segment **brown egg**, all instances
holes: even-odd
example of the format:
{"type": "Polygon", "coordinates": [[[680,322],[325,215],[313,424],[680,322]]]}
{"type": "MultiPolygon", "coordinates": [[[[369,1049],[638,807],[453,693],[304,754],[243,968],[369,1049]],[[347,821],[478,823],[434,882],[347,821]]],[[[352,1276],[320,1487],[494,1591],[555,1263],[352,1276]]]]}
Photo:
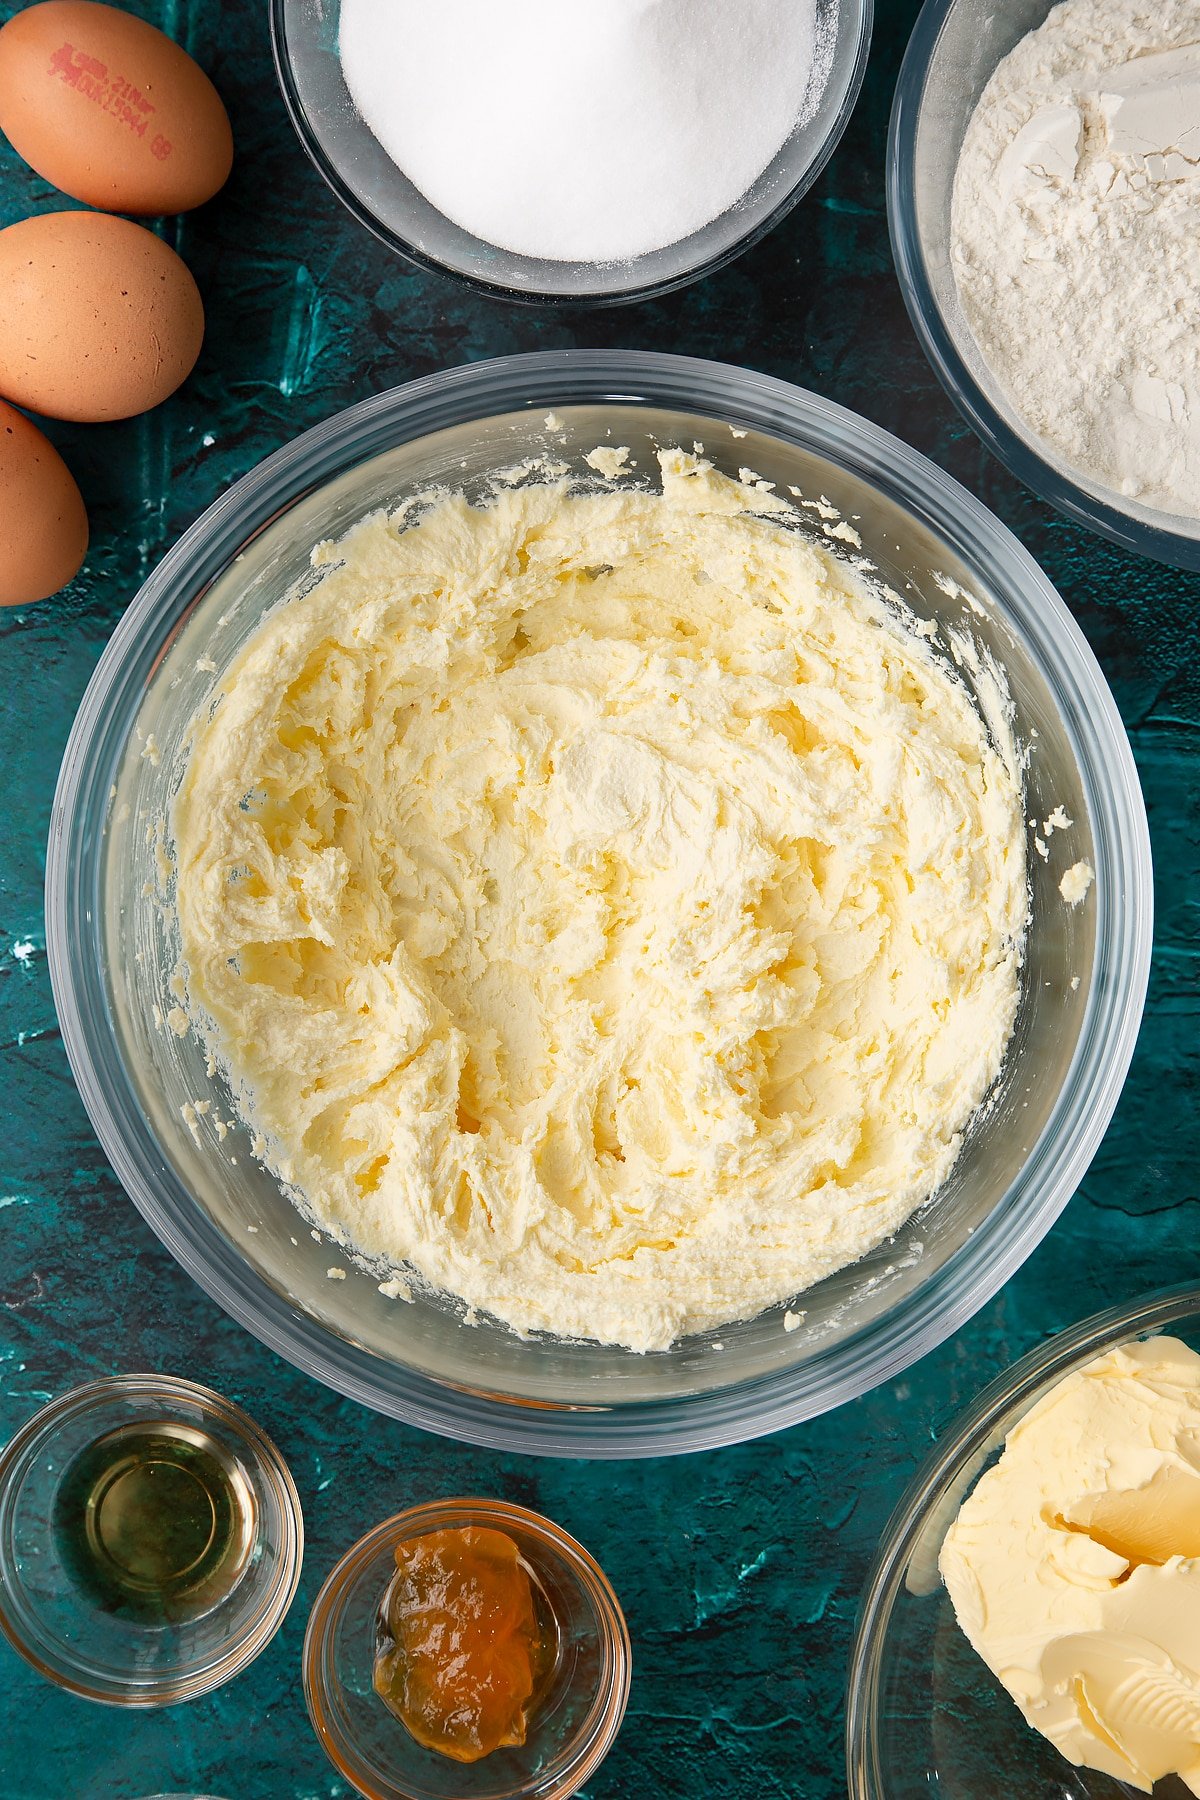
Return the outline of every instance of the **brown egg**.
{"type": "Polygon", "coordinates": [[[146,229],[127,220],[98,213],[62,212],[31,217],[0,231],[0,394],[20,405],[57,418],[87,421],[122,419],[154,407],[176,389],[192,369],[202,344],[204,318],[200,296],[190,272],[172,249],[146,229]]]}
{"type": "Polygon", "coordinates": [[[232,140],[228,116],[209,79],[183,49],[147,22],[96,0],[47,0],[21,10],[0,29],[0,126],[19,155],[43,177],[68,194],[98,208],[141,214],[174,213],[200,205],[222,186],[232,166],[232,140]]]}
{"type": "Polygon", "coordinates": [[[46,597],[70,582],[80,567],[88,544],[88,521],[79,489],[61,457],[40,430],[22,414],[0,401],[0,606],[25,605],[46,597]]]}

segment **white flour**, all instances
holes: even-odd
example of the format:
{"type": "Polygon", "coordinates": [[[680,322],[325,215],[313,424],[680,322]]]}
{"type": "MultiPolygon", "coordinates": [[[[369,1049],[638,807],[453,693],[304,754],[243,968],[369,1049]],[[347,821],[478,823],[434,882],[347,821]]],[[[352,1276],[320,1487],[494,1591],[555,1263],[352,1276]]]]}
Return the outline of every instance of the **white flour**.
{"type": "Polygon", "coordinates": [[[733,206],[767,168],[821,88],[828,70],[830,30],[818,32],[815,0],[350,0],[342,0],[338,48],[349,93],[368,127],[417,188],[453,221],[486,241],[521,254],[555,260],[616,261],[634,257],[688,236],[733,206]]]}
{"type": "Polygon", "coordinates": [[[952,261],[963,309],[985,360],[1023,420],[1086,479],[1154,508],[1200,517],[1200,0],[1064,0],[998,66],[970,122],[956,174],[952,210],[952,261]]]}

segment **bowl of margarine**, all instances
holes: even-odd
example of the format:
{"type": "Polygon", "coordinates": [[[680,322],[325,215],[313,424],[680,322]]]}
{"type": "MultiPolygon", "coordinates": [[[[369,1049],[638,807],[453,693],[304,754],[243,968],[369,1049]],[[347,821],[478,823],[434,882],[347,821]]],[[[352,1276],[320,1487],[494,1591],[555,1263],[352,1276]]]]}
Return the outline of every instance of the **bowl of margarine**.
{"type": "Polygon", "coordinates": [[[978,502],[899,442],[833,405],[763,376],[671,357],[579,351],[473,365],[374,398],[300,438],[223,495],[157,568],[117,630],[80,708],[56,796],[47,882],[50,963],[68,1054],[98,1134],[128,1192],[176,1257],[232,1314],[302,1368],[381,1411],[472,1440],[561,1454],[630,1455],[729,1442],[821,1411],[897,1372],[983,1304],[1046,1231],[1078,1183],[1115,1105],[1141,1015],[1150,944],[1150,855],[1138,781],[1111,694],[1067,609],[1028,556],[978,502]]]}
{"type": "Polygon", "coordinates": [[[1190,1282],[1071,1324],[1003,1372],[943,1434],[885,1529],[862,1601],[848,1684],[847,1771],[849,1800],[935,1794],[970,1800],[1027,1800],[1033,1795],[1112,1800],[1136,1791],[1186,1799],[1200,1791],[1200,1288],[1190,1282]]]}

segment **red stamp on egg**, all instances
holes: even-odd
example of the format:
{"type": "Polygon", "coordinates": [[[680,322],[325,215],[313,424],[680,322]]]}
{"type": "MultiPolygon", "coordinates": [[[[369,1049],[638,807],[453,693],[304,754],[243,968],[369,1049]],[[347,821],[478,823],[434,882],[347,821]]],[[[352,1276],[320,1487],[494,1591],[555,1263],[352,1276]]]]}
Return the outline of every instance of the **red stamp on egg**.
{"type": "MultiPolygon", "coordinates": [[[[116,118],[140,139],[145,138],[150,117],[157,110],[146,94],[132,82],[120,74],[112,74],[103,62],[65,42],[50,57],[49,72],[102,111],[116,118]]],[[[165,161],[171,154],[172,144],[160,133],[155,136],[148,147],[158,161],[165,161]]]]}

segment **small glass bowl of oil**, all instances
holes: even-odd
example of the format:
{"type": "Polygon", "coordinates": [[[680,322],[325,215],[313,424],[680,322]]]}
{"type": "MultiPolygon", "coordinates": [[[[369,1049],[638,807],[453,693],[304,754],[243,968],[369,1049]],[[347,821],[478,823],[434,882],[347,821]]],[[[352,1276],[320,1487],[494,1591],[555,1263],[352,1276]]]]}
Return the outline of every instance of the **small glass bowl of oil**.
{"type": "Polygon", "coordinates": [[[42,1409],[0,1453],[0,1628],[14,1648],[46,1678],[89,1699],[136,1706],[166,1705],[204,1694],[244,1668],[273,1638],[296,1591],[303,1552],[303,1522],[298,1496],[288,1469],[273,1444],[247,1414],[214,1392],[186,1381],[154,1374],[107,1378],[74,1390],[42,1409]]]}
{"type": "Polygon", "coordinates": [[[303,1656],[305,1697],[314,1730],[338,1773],[368,1800],[559,1800],[577,1793],[611,1748],[624,1716],[631,1674],[630,1640],[620,1605],[608,1580],[589,1552],[551,1521],[526,1509],[498,1501],[471,1498],[446,1500],[415,1507],[378,1525],[347,1552],[324,1583],[309,1617],[303,1656]],[[523,1744],[505,1743],[478,1760],[465,1762],[422,1745],[385,1701],[375,1684],[381,1645],[386,1645],[387,1602],[397,1572],[396,1547],[471,1527],[501,1533],[514,1542],[534,1591],[540,1632],[550,1653],[530,1700],[523,1744]]]}

